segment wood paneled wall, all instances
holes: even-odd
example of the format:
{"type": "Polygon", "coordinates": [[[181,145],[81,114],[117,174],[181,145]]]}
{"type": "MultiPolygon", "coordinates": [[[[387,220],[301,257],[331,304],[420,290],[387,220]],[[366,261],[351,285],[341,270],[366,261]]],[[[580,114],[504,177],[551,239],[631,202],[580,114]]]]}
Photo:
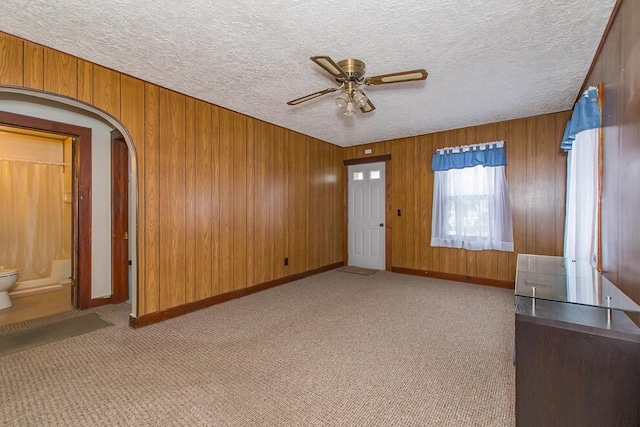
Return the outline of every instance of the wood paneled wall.
{"type": "Polygon", "coordinates": [[[212,105],[24,40],[0,32],[0,83],[44,90],[80,99],[105,110],[121,121],[130,132],[138,154],[139,186],[139,286],[138,315],[149,314],[342,261],[342,148],[212,105]],[[289,258],[289,266],[284,266],[284,257],[289,258]]]}
{"type": "Polygon", "coordinates": [[[548,255],[562,255],[563,249],[566,173],[566,156],[559,147],[566,122],[570,116],[570,111],[478,126],[349,148],[345,149],[345,159],[391,154],[392,174],[392,263],[394,267],[504,281],[514,281],[516,253],[526,253],[548,255]],[[431,158],[436,148],[493,141],[504,140],[507,153],[507,178],[513,215],[515,253],[492,251],[469,251],[461,249],[437,248],[430,247],[433,183],[434,175],[431,169],[431,158]],[[373,150],[368,156],[363,153],[365,149],[373,150]],[[398,209],[402,209],[402,216],[397,216],[398,209]]]}
{"type": "Polygon", "coordinates": [[[603,83],[603,183],[602,206],[602,265],[604,274],[637,303],[640,303],[640,221],[637,216],[640,211],[640,191],[637,186],[640,181],[640,2],[636,0],[622,0],[602,47],[595,61],[593,69],[587,80],[588,86],[603,83]]]}

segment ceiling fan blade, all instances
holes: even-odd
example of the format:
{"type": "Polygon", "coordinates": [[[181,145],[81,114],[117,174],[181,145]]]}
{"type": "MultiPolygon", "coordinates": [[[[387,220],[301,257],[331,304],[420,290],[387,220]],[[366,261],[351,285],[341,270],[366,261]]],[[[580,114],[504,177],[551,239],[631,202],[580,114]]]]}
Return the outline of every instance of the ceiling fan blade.
{"type": "Polygon", "coordinates": [[[324,69],[328,72],[335,78],[341,78],[347,80],[348,76],[343,69],[336,64],[330,57],[326,56],[316,56],[309,58],[324,69]]]}
{"type": "Polygon", "coordinates": [[[376,109],[376,107],[371,103],[370,99],[367,98],[367,102],[363,107],[359,107],[362,112],[363,113],[367,113],[372,111],[376,109]]]}
{"type": "Polygon", "coordinates": [[[301,97],[288,102],[286,103],[289,105],[296,105],[301,103],[315,98],[329,93],[334,92],[340,88],[329,88],[324,90],[320,91],[301,97]]]}
{"type": "Polygon", "coordinates": [[[365,85],[377,85],[410,81],[425,80],[429,74],[423,69],[409,71],[394,73],[387,74],[369,77],[365,79],[365,85]]]}

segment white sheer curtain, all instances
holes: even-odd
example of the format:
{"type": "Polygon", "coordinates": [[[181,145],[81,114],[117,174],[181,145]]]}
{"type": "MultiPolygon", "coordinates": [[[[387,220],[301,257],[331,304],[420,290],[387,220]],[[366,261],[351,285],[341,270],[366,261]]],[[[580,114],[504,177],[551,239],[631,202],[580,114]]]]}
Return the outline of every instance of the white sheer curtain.
{"type": "Polygon", "coordinates": [[[504,166],[479,166],[435,172],[433,205],[431,246],[439,246],[477,250],[491,250],[514,251],[511,211],[504,166]]]}
{"type": "Polygon", "coordinates": [[[20,280],[27,280],[42,277],[47,277],[50,273],[52,260],[60,258],[63,252],[63,176],[62,166],[45,164],[8,160],[0,160],[0,231],[0,264],[8,268],[16,268],[19,272],[20,280]]]}
{"type": "Polygon", "coordinates": [[[580,132],[576,135],[571,149],[568,153],[567,168],[567,192],[565,230],[565,257],[574,260],[582,260],[596,267],[597,259],[598,233],[597,229],[598,171],[598,129],[591,129],[580,132]]]}

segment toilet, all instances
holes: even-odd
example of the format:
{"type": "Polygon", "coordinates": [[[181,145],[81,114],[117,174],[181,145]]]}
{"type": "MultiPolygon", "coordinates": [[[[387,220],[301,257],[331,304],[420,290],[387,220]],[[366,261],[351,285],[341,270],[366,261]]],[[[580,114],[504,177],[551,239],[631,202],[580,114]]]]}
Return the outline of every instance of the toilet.
{"type": "Polygon", "coordinates": [[[0,268],[0,310],[11,307],[12,303],[8,292],[18,280],[18,271],[15,269],[8,269],[0,268]]]}

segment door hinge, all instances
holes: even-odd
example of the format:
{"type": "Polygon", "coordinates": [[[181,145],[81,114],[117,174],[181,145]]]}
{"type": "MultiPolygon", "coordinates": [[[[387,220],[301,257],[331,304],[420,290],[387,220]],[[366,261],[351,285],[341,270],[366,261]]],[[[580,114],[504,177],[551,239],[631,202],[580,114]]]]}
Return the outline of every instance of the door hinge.
{"type": "Polygon", "coordinates": [[[124,232],[124,240],[128,240],[129,236],[128,232],[124,232]]]}

